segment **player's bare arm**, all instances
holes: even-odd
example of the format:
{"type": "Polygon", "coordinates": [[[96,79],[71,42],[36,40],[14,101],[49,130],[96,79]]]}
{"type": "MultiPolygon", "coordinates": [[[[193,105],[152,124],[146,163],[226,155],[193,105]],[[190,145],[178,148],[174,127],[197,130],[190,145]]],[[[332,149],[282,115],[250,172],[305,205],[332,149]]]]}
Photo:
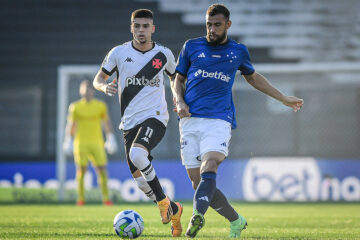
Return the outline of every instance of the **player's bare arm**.
{"type": "Polygon", "coordinates": [[[176,110],[180,118],[186,117],[190,117],[191,115],[190,111],[189,113],[189,108],[187,104],[185,103],[184,98],[184,93],[185,91],[184,84],[186,77],[180,74],[176,74],[175,80],[174,81],[173,94],[176,99],[176,110]]]}
{"type": "Polygon", "coordinates": [[[103,126],[106,134],[113,133],[113,128],[111,122],[111,120],[109,119],[103,121],[103,126]]]}
{"type": "Polygon", "coordinates": [[[173,111],[176,112],[177,112],[176,103],[176,98],[174,86],[175,86],[175,75],[176,77],[175,73],[173,76],[169,75],[168,76],[170,81],[170,85],[173,97],[173,111]]]}
{"type": "Polygon", "coordinates": [[[99,70],[94,79],[93,84],[94,88],[105,93],[106,94],[110,96],[114,96],[117,92],[117,87],[115,82],[107,83],[107,79],[109,78],[109,75],[108,75],[101,70],[99,70]]]}
{"type": "MultiPolygon", "coordinates": [[[[72,120],[68,119],[65,127],[65,138],[74,138],[74,137],[76,133],[77,127],[76,122],[75,122],[72,120]]],[[[73,108],[71,107],[73,106],[69,106],[69,113],[71,112],[73,108]]]]}
{"type": "Polygon", "coordinates": [[[76,132],[77,126],[75,122],[71,121],[69,123],[69,136],[74,137],[76,132]]]}
{"type": "Polygon", "coordinates": [[[71,155],[73,151],[73,141],[76,131],[77,128],[76,123],[70,120],[68,120],[68,121],[65,128],[65,135],[63,145],[63,150],[67,155],[71,155]]]}
{"type": "Polygon", "coordinates": [[[255,88],[260,91],[268,95],[281,102],[285,105],[291,108],[296,112],[301,108],[304,102],[303,100],[293,96],[287,96],[282,93],[269,82],[265,77],[260,74],[256,72],[252,73],[254,74],[248,75],[243,75],[247,82],[255,88]]]}

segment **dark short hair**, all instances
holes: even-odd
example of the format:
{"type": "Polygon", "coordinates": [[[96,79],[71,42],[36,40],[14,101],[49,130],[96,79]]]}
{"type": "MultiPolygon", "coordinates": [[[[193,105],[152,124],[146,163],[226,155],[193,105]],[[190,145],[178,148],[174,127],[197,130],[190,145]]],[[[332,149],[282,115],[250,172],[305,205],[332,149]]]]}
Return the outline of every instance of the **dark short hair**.
{"type": "Polygon", "coordinates": [[[212,16],[214,16],[218,14],[223,14],[224,18],[225,17],[228,21],[230,17],[230,13],[228,9],[227,9],[225,5],[221,4],[213,4],[208,8],[207,13],[207,15],[212,16]]]}
{"type": "Polygon", "coordinates": [[[131,15],[131,21],[132,23],[135,18],[146,18],[153,19],[153,12],[151,10],[147,9],[138,9],[134,11],[133,11],[131,15]]]}

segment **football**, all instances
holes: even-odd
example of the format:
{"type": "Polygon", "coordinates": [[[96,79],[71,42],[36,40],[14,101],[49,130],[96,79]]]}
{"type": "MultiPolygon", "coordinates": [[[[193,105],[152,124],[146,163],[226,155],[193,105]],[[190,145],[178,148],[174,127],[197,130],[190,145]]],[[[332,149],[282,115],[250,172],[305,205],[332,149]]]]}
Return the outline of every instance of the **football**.
{"type": "Polygon", "coordinates": [[[115,216],[113,224],[114,229],[117,235],[121,238],[127,238],[134,239],[140,236],[142,233],[144,229],[144,223],[143,219],[140,214],[133,210],[125,210],[120,212],[115,216]]]}

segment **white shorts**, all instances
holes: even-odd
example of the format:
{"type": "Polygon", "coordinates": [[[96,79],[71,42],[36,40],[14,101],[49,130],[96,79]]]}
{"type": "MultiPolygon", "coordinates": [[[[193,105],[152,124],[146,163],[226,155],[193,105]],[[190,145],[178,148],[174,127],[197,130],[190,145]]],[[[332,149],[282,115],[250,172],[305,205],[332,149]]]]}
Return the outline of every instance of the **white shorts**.
{"type": "Polygon", "coordinates": [[[230,123],[220,119],[199,118],[193,117],[187,117],[181,119],[179,124],[180,136],[181,153],[182,163],[186,169],[192,168],[196,168],[200,167],[202,157],[208,152],[213,151],[223,153],[226,157],[228,154],[228,150],[229,142],[231,138],[231,125],[230,123]]]}

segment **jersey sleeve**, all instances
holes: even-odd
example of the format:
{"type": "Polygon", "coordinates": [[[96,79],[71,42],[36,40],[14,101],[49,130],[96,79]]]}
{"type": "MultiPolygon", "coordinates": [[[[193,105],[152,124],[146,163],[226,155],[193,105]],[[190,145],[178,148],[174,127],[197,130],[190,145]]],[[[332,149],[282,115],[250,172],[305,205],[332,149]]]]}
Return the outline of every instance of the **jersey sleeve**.
{"type": "Polygon", "coordinates": [[[187,48],[188,42],[185,42],[181,51],[179,55],[176,68],[176,72],[180,73],[182,75],[186,76],[190,65],[190,61],[188,53],[188,46],[187,48]]]}
{"type": "Polygon", "coordinates": [[[243,47],[241,52],[243,56],[242,56],[243,58],[240,65],[238,69],[239,69],[242,75],[250,75],[255,72],[255,70],[251,62],[250,55],[248,50],[246,46],[242,45],[243,47]]]}
{"type": "Polygon", "coordinates": [[[106,56],[103,61],[101,68],[103,72],[110,76],[116,71],[117,67],[115,55],[116,53],[116,48],[113,48],[106,56]]]}
{"type": "Polygon", "coordinates": [[[176,65],[175,58],[171,50],[169,49],[167,53],[167,57],[168,59],[165,71],[166,71],[166,72],[169,76],[173,76],[175,73],[176,65]]]}
{"type": "Polygon", "coordinates": [[[76,119],[75,104],[73,103],[71,103],[69,107],[68,112],[67,120],[72,122],[76,122],[77,118],[76,119]]]}

